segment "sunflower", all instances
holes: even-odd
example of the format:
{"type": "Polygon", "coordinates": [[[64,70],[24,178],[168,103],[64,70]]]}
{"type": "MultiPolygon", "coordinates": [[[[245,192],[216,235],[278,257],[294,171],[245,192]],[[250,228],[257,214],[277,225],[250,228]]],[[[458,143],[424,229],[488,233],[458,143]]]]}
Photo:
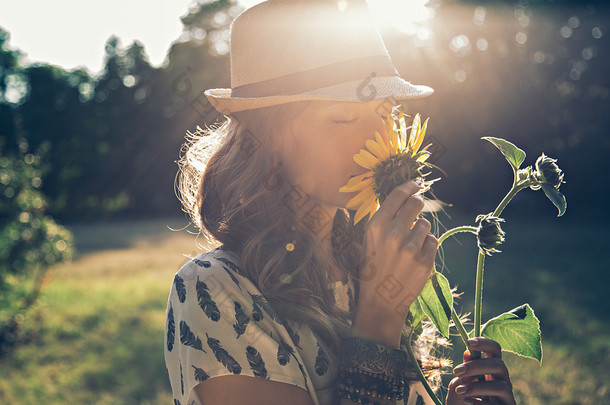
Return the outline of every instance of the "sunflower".
{"type": "Polygon", "coordinates": [[[356,163],[369,171],[349,179],[347,184],[339,188],[339,192],[358,192],[358,194],[346,203],[346,209],[354,209],[359,206],[355,216],[355,223],[357,223],[368,214],[370,219],[392,190],[397,186],[409,180],[419,180],[423,187],[417,194],[423,194],[436,179],[429,181],[425,181],[425,177],[430,173],[424,173],[425,168],[434,166],[426,161],[431,154],[427,149],[433,144],[428,145],[420,150],[427,129],[428,119],[422,125],[420,115],[416,113],[408,136],[404,113],[395,106],[385,121],[386,130],[389,136],[389,145],[378,132],[375,132],[375,139],[368,139],[365,144],[368,150],[362,149],[352,157],[356,163]],[[398,109],[398,117],[394,114],[398,109]]]}

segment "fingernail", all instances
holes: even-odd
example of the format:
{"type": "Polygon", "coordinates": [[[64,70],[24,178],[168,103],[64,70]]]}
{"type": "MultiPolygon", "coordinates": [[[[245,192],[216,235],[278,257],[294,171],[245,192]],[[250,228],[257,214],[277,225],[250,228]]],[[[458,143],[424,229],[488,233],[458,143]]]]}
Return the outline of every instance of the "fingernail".
{"type": "Polygon", "coordinates": [[[468,387],[467,387],[463,385],[459,385],[456,389],[456,393],[460,394],[464,394],[468,391],[468,387]]]}
{"type": "Polygon", "coordinates": [[[477,341],[479,340],[472,339],[468,339],[468,341],[467,341],[469,346],[477,346],[479,342],[477,341]]]}
{"type": "Polygon", "coordinates": [[[457,376],[458,376],[466,372],[466,366],[462,365],[459,365],[453,369],[454,374],[457,376]]]}

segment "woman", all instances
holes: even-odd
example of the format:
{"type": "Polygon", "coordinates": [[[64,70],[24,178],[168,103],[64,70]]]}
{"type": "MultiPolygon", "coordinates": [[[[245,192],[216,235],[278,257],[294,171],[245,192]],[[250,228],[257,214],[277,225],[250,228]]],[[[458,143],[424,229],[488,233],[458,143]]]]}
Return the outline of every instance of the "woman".
{"type": "MultiPolygon", "coordinates": [[[[398,76],[364,1],[269,0],[240,13],[231,26],[231,89],[211,89],[204,92],[216,109],[229,117],[223,125],[194,138],[181,162],[180,190],[184,207],[211,243],[221,243],[219,247],[194,258],[177,272],[169,295],[165,339],[165,357],[176,404],[349,404],[355,402],[389,404],[429,404],[433,402],[406,361],[407,328],[404,324],[410,304],[418,296],[431,273],[438,244],[428,221],[419,217],[424,205],[419,185],[411,180],[394,189],[369,221],[354,222],[354,212],[344,208],[352,194],[338,192],[349,178],[364,172],[351,158],[377,130],[388,141],[383,121],[395,99],[412,99],[432,94],[430,87],[412,85],[398,76]]],[[[498,344],[482,337],[469,341],[469,347],[487,354],[487,358],[471,360],[467,351],[448,388],[447,404],[479,403],[484,396],[495,404],[515,404],[510,381],[498,344]],[[487,381],[477,381],[479,375],[486,375],[487,381]]],[[[427,327],[412,345],[429,380],[438,387],[441,363],[430,354],[430,346],[439,341],[427,327]]]]}

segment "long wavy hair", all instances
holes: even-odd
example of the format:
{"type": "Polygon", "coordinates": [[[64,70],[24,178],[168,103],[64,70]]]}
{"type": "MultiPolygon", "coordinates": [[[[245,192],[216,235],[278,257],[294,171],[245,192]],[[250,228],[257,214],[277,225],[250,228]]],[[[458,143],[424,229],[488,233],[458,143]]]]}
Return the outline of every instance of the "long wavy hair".
{"type": "MultiPolygon", "coordinates": [[[[229,115],[221,125],[197,129],[194,133],[188,132],[179,163],[180,170],[177,177],[177,192],[185,211],[199,230],[208,246],[219,244],[240,255],[243,271],[273,307],[281,319],[306,324],[336,352],[342,338],[350,332],[350,314],[336,305],[329,277],[333,269],[352,276],[356,303],[358,298],[358,271],[363,259],[364,220],[354,225],[355,210],[337,209],[333,219],[315,216],[315,201],[309,200],[297,184],[292,184],[283,169],[281,158],[274,150],[272,130],[291,137],[291,123],[312,101],[301,101],[239,112],[229,115]],[[297,218],[296,207],[312,203],[312,216],[306,220],[297,218]],[[320,235],[318,226],[324,220],[333,221],[331,235],[320,235]],[[332,252],[322,247],[322,239],[331,238],[332,252]]],[[[431,324],[425,324],[419,338],[411,344],[427,377],[435,387],[439,386],[441,369],[449,364],[448,360],[434,357],[434,348],[448,345],[448,341],[438,336],[431,324]]],[[[406,378],[414,380],[418,377],[414,370],[406,378]]],[[[403,344],[407,338],[403,333],[403,344]]]]}

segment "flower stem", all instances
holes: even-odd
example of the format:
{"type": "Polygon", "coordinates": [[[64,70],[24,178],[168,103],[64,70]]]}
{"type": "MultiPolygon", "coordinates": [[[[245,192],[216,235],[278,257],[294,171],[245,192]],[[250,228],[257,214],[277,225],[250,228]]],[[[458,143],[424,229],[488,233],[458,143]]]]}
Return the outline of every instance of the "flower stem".
{"type": "MultiPolygon", "coordinates": [[[[481,335],[482,294],[485,256],[483,251],[479,250],[478,255],[476,275],[475,296],[474,323],[474,337],[480,337],[481,335]]],[[[521,190],[531,185],[531,182],[517,183],[517,179],[515,177],[512,187],[493,212],[492,215],[498,217],[514,196],[521,190]]],[[[472,354],[472,359],[477,359],[481,357],[481,352],[473,351],[472,354]]]]}
{"type": "Polygon", "coordinates": [[[475,233],[476,235],[477,229],[478,228],[471,226],[461,226],[449,230],[444,233],[439,237],[438,242],[439,240],[439,245],[442,244],[445,239],[454,234],[462,232],[468,232],[475,233]]]}
{"type": "Polygon", "coordinates": [[[409,334],[407,341],[406,348],[410,358],[417,372],[420,381],[436,405],[443,405],[440,399],[436,395],[430,386],[421,369],[413,351],[411,344],[412,336],[414,329],[412,328],[409,334]]]}
{"type": "Polygon", "coordinates": [[[499,217],[502,212],[507,205],[510,201],[518,192],[524,188],[528,187],[530,184],[529,182],[524,184],[518,185],[515,183],[513,183],[513,186],[494,211],[492,215],[498,217],[499,217]]]}
{"type": "MultiPolygon", "coordinates": [[[[480,337],[481,322],[482,300],[482,292],[483,274],[485,255],[480,249],[478,255],[476,275],[475,298],[474,321],[474,337],[480,337]]],[[[473,352],[473,358],[480,358],[480,352],[473,352]]]]}

